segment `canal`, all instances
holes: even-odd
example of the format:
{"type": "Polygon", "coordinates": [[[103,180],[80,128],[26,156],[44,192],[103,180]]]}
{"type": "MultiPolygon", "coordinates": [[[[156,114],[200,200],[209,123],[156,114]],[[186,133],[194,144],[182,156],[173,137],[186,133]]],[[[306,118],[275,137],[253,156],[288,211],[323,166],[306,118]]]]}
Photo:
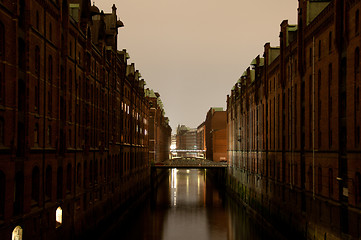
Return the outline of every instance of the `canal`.
{"type": "Polygon", "coordinates": [[[169,173],[153,192],[127,219],[123,220],[102,236],[102,239],[145,240],[225,240],[248,239],[252,240],[265,239],[276,239],[267,235],[266,231],[251,218],[247,214],[245,209],[234,201],[225,191],[217,186],[210,176],[212,170],[198,169],[170,169],[169,173]]]}

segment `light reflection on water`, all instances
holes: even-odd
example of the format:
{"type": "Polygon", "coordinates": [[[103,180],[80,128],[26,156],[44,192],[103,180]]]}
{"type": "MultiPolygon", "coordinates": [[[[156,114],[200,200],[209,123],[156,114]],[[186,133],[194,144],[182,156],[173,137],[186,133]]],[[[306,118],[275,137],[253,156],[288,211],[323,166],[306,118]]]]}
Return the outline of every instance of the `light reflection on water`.
{"type": "Polygon", "coordinates": [[[152,194],[149,200],[123,226],[116,227],[114,232],[105,238],[132,240],[224,240],[249,239],[253,240],[268,239],[272,239],[265,235],[261,228],[255,224],[247,215],[244,209],[237,204],[225,194],[217,189],[207,176],[207,170],[183,169],[170,169],[169,176],[157,189],[156,194],[152,194]]]}

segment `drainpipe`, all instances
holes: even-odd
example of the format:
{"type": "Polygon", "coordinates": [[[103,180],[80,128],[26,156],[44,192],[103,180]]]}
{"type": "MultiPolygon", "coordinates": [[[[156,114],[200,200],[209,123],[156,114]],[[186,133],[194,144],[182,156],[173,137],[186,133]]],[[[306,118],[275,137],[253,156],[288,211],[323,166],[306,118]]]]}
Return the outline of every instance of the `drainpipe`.
{"type": "Polygon", "coordinates": [[[312,86],[313,84],[312,89],[312,156],[313,180],[312,178],[313,186],[313,190],[312,188],[313,194],[313,199],[315,199],[315,39],[313,36],[312,45],[313,43],[312,50],[312,86]]]}
{"type": "Polygon", "coordinates": [[[289,146],[291,149],[291,157],[289,160],[289,170],[290,178],[289,176],[290,184],[290,185],[291,190],[293,186],[292,185],[293,178],[292,173],[293,155],[293,122],[292,124],[293,116],[293,105],[292,107],[293,101],[293,96],[292,92],[293,90],[292,71],[292,57],[290,57],[289,62],[289,82],[291,82],[290,89],[291,89],[289,98],[290,100],[289,106],[288,108],[289,110],[288,121],[291,128],[291,136],[289,139],[289,146]]]}

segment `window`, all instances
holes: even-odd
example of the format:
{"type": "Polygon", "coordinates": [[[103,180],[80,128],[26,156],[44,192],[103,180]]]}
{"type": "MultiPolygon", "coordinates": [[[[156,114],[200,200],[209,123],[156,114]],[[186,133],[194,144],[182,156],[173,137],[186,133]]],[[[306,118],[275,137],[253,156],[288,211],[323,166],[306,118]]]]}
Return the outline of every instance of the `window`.
{"type": "Polygon", "coordinates": [[[354,65],[354,69],[355,77],[356,79],[356,75],[359,73],[360,67],[360,56],[359,49],[358,46],[355,50],[354,65]]]}
{"type": "Polygon", "coordinates": [[[36,11],[36,29],[39,30],[39,13],[40,12],[36,11]]]}
{"type": "Polygon", "coordinates": [[[361,203],[361,176],[360,172],[356,172],[355,179],[355,200],[357,204],[361,203]]]}
{"type": "Polygon", "coordinates": [[[0,146],[3,146],[4,144],[4,137],[5,135],[4,131],[5,129],[4,120],[1,116],[0,118],[0,146]]]}
{"type": "Polygon", "coordinates": [[[355,34],[357,35],[359,32],[359,20],[360,22],[359,17],[359,10],[357,10],[355,14],[355,34]]]}
{"type": "Polygon", "coordinates": [[[52,129],[50,124],[47,129],[47,141],[48,145],[51,145],[52,141],[52,129]]]}
{"type": "Polygon", "coordinates": [[[49,26],[49,38],[51,42],[52,40],[52,23],[50,23],[49,26]]]}
{"type": "Polygon", "coordinates": [[[318,49],[318,58],[320,61],[321,57],[321,53],[322,49],[321,50],[322,45],[321,44],[321,40],[319,40],[318,49]]]}
{"type": "Polygon", "coordinates": [[[60,227],[62,224],[62,208],[60,207],[58,207],[56,211],[56,227],[60,227]]]}
{"type": "Polygon", "coordinates": [[[63,168],[61,167],[59,167],[57,171],[57,199],[62,199],[63,197],[63,168]]]}
{"type": "Polygon", "coordinates": [[[71,179],[72,179],[71,172],[72,168],[71,170],[71,165],[70,162],[67,166],[66,179],[66,188],[69,193],[71,190],[71,182],[72,184],[71,179]]]}
{"type": "Polygon", "coordinates": [[[84,189],[87,185],[88,180],[87,177],[87,163],[85,160],[83,168],[84,169],[83,171],[84,177],[84,181],[83,183],[84,189]]]}
{"type": "Polygon", "coordinates": [[[4,216],[5,210],[5,195],[6,187],[5,189],[6,183],[6,178],[4,173],[0,170],[0,218],[1,220],[4,216]]]}
{"type": "Polygon", "coordinates": [[[69,147],[72,147],[72,134],[71,129],[68,130],[68,134],[69,140],[68,139],[69,144],[69,147]]]}
{"type": "Polygon", "coordinates": [[[333,183],[333,169],[331,168],[329,168],[329,197],[332,197],[333,193],[333,186],[334,188],[333,183]]]}
{"type": "Polygon", "coordinates": [[[24,192],[24,176],[23,172],[20,171],[16,173],[15,178],[14,191],[14,195],[13,210],[14,216],[16,216],[23,213],[24,192]]]}
{"type": "Polygon", "coordinates": [[[45,194],[46,200],[51,200],[52,190],[52,169],[50,165],[48,165],[46,169],[46,175],[45,190],[45,194]]]}
{"type": "Polygon", "coordinates": [[[80,163],[78,163],[77,168],[77,184],[80,188],[81,184],[81,167],[80,163]]]}
{"type": "Polygon", "coordinates": [[[331,52],[332,46],[332,32],[329,32],[329,52],[331,52]]]}
{"type": "Polygon", "coordinates": [[[18,47],[19,51],[18,56],[18,65],[21,70],[25,70],[26,64],[26,46],[25,41],[21,38],[19,38],[18,41],[18,47]]]}
{"type": "Polygon", "coordinates": [[[35,71],[34,71],[37,78],[38,78],[36,82],[35,83],[35,102],[34,104],[35,110],[39,111],[39,101],[40,97],[39,94],[40,71],[40,50],[39,46],[35,46],[35,71]]]}
{"type": "Polygon", "coordinates": [[[356,89],[356,110],[359,110],[360,106],[360,90],[358,86],[356,89]]]}
{"type": "Polygon", "coordinates": [[[39,127],[38,123],[36,123],[34,129],[34,145],[38,145],[39,143],[39,127]]]}
{"type": "Polygon", "coordinates": [[[32,185],[31,198],[34,204],[38,204],[39,200],[40,188],[40,178],[39,169],[37,166],[33,168],[32,175],[32,185]]]}
{"type": "Polygon", "coordinates": [[[21,227],[19,226],[15,227],[15,228],[12,233],[12,240],[22,240],[23,231],[21,227]]]}
{"type": "Polygon", "coordinates": [[[53,69],[53,60],[51,55],[49,55],[48,60],[49,67],[48,72],[49,89],[48,94],[48,112],[51,113],[52,109],[52,91],[53,69]]]}
{"type": "Polygon", "coordinates": [[[322,88],[321,79],[322,81],[321,74],[321,70],[319,70],[318,73],[318,80],[317,85],[318,83],[317,90],[317,101],[318,107],[317,111],[318,115],[317,119],[318,135],[318,146],[320,149],[322,143],[321,138],[322,133],[321,130],[321,116],[322,110],[321,105],[322,107],[321,100],[321,86],[322,88]]]}
{"type": "Polygon", "coordinates": [[[322,168],[320,167],[318,167],[318,191],[320,195],[322,192],[322,168]]]}
{"type": "Polygon", "coordinates": [[[0,57],[3,58],[5,54],[4,55],[5,45],[5,35],[4,26],[0,20],[0,57]]]}
{"type": "Polygon", "coordinates": [[[308,172],[308,176],[309,190],[312,191],[313,189],[313,171],[312,166],[309,166],[308,172]]]}

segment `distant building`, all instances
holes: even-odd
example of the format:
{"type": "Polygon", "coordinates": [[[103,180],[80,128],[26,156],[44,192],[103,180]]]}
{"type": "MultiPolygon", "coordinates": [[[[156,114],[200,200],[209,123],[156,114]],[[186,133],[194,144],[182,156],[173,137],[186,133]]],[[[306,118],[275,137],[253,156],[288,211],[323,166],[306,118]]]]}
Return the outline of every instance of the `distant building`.
{"type": "Polygon", "coordinates": [[[169,159],[170,155],[171,137],[171,128],[169,125],[169,118],[165,117],[165,113],[162,101],[161,101],[159,93],[155,92],[150,89],[146,89],[145,92],[146,96],[149,101],[150,106],[149,115],[149,159],[151,163],[155,163],[163,161],[169,159]]]}
{"type": "MultiPolygon", "coordinates": [[[[176,149],[179,150],[197,150],[197,139],[196,137],[197,133],[197,129],[193,128],[190,128],[184,125],[178,125],[177,129],[176,140],[176,149]]],[[[185,154],[178,154],[178,156],[182,156],[191,157],[196,156],[196,154],[192,153],[189,153],[185,154]]]]}
{"type": "Polygon", "coordinates": [[[206,150],[206,146],[205,142],[206,143],[205,139],[206,137],[206,133],[205,122],[204,122],[198,126],[197,129],[197,149],[200,150],[206,150]]]}
{"type": "MultiPolygon", "coordinates": [[[[206,157],[208,160],[219,161],[227,161],[227,140],[226,136],[227,118],[227,112],[222,109],[224,108],[210,108],[207,114],[205,122],[205,135],[206,157]]],[[[202,126],[199,130],[201,131],[202,126]]]]}

